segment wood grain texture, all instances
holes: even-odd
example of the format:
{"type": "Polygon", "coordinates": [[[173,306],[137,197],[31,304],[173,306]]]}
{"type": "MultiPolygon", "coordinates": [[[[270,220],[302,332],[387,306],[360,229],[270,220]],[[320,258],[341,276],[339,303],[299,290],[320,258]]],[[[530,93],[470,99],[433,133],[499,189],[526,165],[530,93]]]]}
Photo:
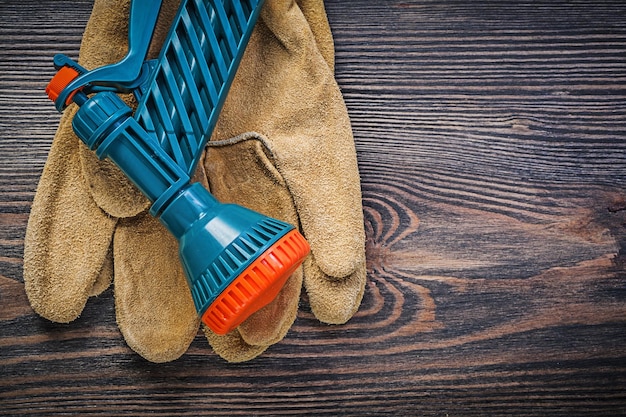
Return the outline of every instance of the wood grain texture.
{"type": "Polygon", "coordinates": [[[115,324],[112,290],[90,300],[81,318],[69,324],[54,324],[34,315],[28,304],[22,282],[23,239],[30,205],[59,117],[42,92],[53,71],[50,57],[59,51],[75,57],[91,1],[0,1],[0,415],[241,415],[626,416],[626,7],[620,2],[543,2],[325,1],[337,49],[336,72],[353,124],[362,179],[367,236],[368,286],[361,309],[346,326],[324,326],[315,320],[304,298],[298,319],[286,339],[252,362],[234,365],[222,361],[199,334],[186,355],[170,364],[148,364],[126,346],[115,324]]]}

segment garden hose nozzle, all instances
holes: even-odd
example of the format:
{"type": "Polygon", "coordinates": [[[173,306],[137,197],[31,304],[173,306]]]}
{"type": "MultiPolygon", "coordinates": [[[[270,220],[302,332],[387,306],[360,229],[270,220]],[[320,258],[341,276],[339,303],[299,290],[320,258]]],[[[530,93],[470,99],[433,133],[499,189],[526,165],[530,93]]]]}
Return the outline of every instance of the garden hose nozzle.
{"type": "Polygon", "coordinates": [[[90,72],[65,56],[54,57],[58,73],[45,89],[60,111],[73,102],[80,106],[72,122],[74,132],[101,159],[110,158],[152,203],[150,211],[179,240],[179,254],[196,308],[204,323],[217,334],[224,334],[232,330],[253,313],[274,299],[289,276],[298,268],[310,251],[308,243],[294,226],[237,205],[220,203],[200,184],[190,182],[190,178],[212,131],[261,7],[263,1],[246,0],[183,0],[158,60],[141,62],[135,58],[139,52],[145,54],[150,38],[144,31],[154,28],[160,1],[132,0],[129,27],[129,59],[90,72]],[[134,114],[116,93],[131,90],[141,100],[134,114]],[[143,36],[132,36],[140,30],[143,36]]]}

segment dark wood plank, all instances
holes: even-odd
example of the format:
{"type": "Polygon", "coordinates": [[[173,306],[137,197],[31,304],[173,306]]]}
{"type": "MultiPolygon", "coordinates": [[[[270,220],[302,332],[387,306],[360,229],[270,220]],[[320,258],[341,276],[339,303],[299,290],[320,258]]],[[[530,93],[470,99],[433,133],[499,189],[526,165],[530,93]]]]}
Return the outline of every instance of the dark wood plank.
{"type": "Polygon", "coordinates": [[[362,178],[368,246],[368,287],[360,312],[344,327],[318,324],[303,299],[301,313],[287,338],[250,363],[228,365],[213,353],[199,334],[187,354],[175,362],[157,365],[144,361],[126,346],[115,325],[112,290],[91,300],[80,319],[65,325],[50,323],[32,313],[24,294],[21,272],[24,233],[33,196],[59,117],[42,92],[52,72],[51,57],[56,51],[76,55],[92,2],[24,0],[0,2],[0,362],[0,415],[271,415],[590,416],[626,416],[626,39],[626,7],[620,2],[542,2],[326,1],[337,49],[337,74],[353,123],[362,178]]]}

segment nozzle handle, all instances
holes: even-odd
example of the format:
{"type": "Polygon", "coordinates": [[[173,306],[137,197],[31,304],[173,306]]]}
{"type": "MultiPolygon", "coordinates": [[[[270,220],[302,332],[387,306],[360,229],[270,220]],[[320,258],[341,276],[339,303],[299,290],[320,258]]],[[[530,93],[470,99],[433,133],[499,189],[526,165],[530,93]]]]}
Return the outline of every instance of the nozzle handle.
{"type": "Polygon", "coordinates": [[[88,85],[109,87],[112,91],[123,92],[131,92],[140,85],[149,74],[142,72],[143,66],[153,34],[161,6],[163,0],[133,0],[130,7],[128,37],[128,50],[126,54],[119,62],[97,68],[91,71],[86,71],[71,81],[59,94],[55,103],[59,111],[63,110],[69,103],[68,97],[75,91],[88,85]]]}

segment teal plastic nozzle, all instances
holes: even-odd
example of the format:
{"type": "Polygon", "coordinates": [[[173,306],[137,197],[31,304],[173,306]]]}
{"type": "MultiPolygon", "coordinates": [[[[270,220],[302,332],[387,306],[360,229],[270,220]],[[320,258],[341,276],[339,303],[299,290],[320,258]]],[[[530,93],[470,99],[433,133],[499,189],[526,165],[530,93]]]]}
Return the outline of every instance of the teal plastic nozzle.
{"type": "MultiPolygon", "coordinates": [[[[189,181],[214,126],[262,3],[255,0],[183,0],[157,63],[142,63],[143,72],[138,70],[137,54],[131,50],[121,65],[114,65],[90,73],[66,57],[56,57],[55,62],[59,71],[45,90],[60,110],[73,102],[80,106],[72,122],[75,133],[100,159],[109,158],[152,203],[150,211],[179,241],[179,254],[197,311],[206,325],[217,334],[224,334],[232,330],[253,313],[274,299],[290,275],[298,268],[310,251],[308,243],[294,226],[237,205],[220,203],[200,184],[189,181]],[[138,86],[134,91],[141,99],[135,114],[115,92],[129,86],[138,86]],[[115,71],[124,71],[123,83],[115,80],[115,71]],[[148,77],[145,73],[146,68],[151,69],[148,77]],[[128,77],[129,72],[140,78],[128,77]]],[[[146,50],[150,36],[134,36],[129,36],[129,49],[146,50]]],[[[130,25],[130,32],[153,25],[157,15],[153,9],[140,25],[130,25]]],[[[137,19],[138,7],[131,7],[131,20],[137,19]]],[[[134,0],[148,8],[151,2],[134,0]]],[[[157,0],[152,7],[161,7],[157,0]]]]}
{"type": "Polygon", "coordinates": [[[220,203],[199,183],[191,184],[188,174],[174,162],[153,137],[147,133],[131,115],[133,111],[113,92],[101,92],[90,98],[78,90],[72,99],[81,106],[72,122],[75,133],[101,159],[110,158],[152,203],[151,214],[158,218],[179,241],[179,254],[196,308],[204,323],[216,333],[224,334],[232,330],[253,313],[274,299],[286,281],[309,253],[309,245],[294,226],[237,205],[220,203]]]}

